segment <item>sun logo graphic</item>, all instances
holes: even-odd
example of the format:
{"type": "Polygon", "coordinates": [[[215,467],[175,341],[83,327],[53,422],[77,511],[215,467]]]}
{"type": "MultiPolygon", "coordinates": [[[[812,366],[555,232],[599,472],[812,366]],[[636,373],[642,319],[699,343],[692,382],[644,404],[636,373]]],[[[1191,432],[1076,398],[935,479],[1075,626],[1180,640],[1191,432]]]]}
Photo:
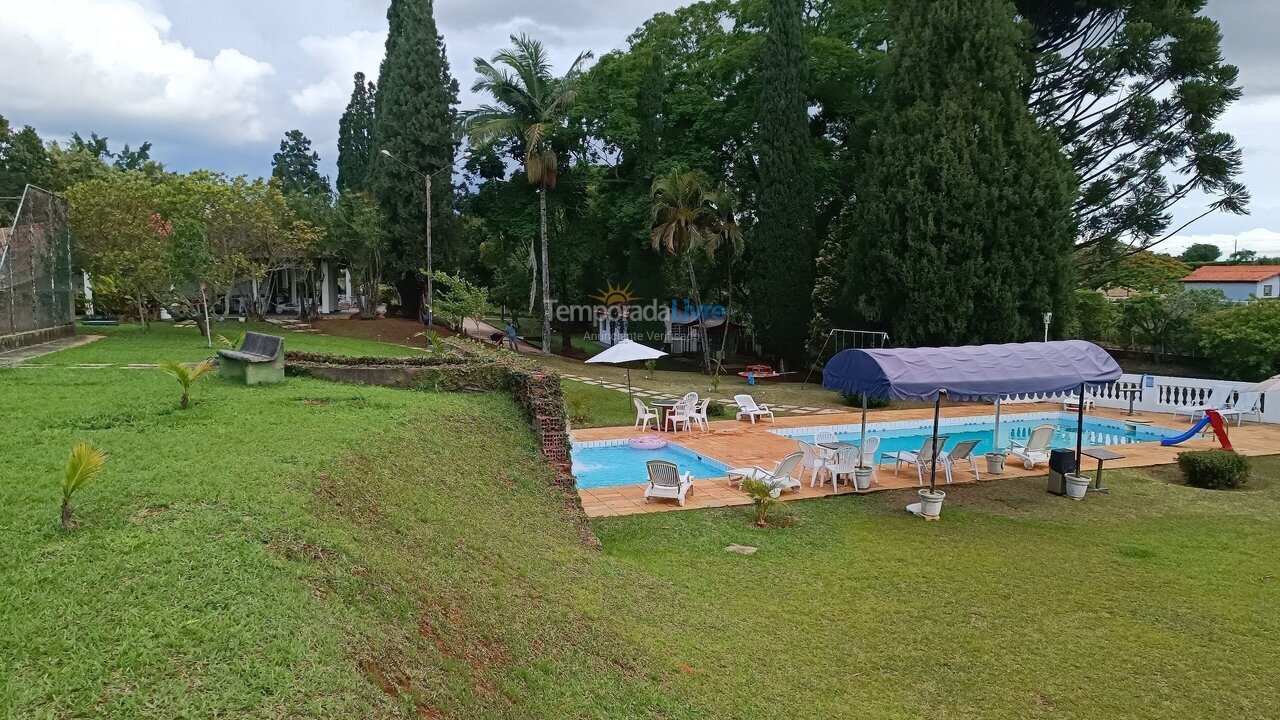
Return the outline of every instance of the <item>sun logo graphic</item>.
{"type": "Polygon", "coordinates": [[[640,299],[631,294],[631,284],[629,283],[625,286],[615,286],[612,281],[608,281],[605,289],[594,295],[589,296],[590,299],[598,301],[604,306],[609,307],[620,305],[628,305],[633,304],[640,299]]]}

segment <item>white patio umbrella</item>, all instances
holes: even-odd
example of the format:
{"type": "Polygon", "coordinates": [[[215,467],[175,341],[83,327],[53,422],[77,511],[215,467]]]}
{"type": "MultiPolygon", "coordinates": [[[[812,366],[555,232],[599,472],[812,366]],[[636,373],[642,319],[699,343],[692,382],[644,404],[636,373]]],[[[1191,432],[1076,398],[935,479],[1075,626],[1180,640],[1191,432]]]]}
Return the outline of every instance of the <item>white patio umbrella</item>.
{"type": "Polygon", "coordinates": [[[1273,391],[1280,391],[1280,375],[1276,375],[1268,379],[1255,384],[1244,389],[1244,392],[1250,392],[1265,393],[1273,391]]]}
{"type": "MultiPolygon", "coordinates": [[[[584,362],[591,364],[606,364],[623,365],[631,362],[652,360],[667,355],[667,353],[627,339],[619,342],[584,362]]],[[[630,366],[626,367],[629,400],[632,395],[630,372],[630,366]]]]}

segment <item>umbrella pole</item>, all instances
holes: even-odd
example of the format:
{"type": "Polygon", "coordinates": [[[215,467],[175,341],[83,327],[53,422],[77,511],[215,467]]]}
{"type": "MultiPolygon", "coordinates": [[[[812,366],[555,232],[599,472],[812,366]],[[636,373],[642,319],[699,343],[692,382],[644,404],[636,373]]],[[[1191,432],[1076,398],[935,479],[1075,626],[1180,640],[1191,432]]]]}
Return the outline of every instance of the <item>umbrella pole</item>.
{"type": "Polygon", "coordinates": [[[939,429],[940,403],[941,391],[938,391],[935,400],[932,440],[930,483],[930,493],[936,492],[937,441],[939,429]]]}
{"type": "MultiPolygon", "coordinates": [[[[863,393],[862,402],[861,425],[861,433],[859,447],[859,456],[858,467],[862,467],[865,456],[867,416],[868,404],[868,399],[866,393],[863,393]]],[[[873,464],[875,460],[873,457],[873,464]]]]}
{"type": "Polygon", "coordinates": [[[995,403],[995,417],[993,435],[993,446],[992,451],[996,453],[1000,452],[999,433],[1001,416],[1002,402],[1002,396],[997,396],[995,403]]]}
{"type": "Polygon", "coordinates": [[[627,383],[628,391],[629,401],[633,401],[632,391],[630,371],[630,367],[627,365],[626,370],[627,383]]]}

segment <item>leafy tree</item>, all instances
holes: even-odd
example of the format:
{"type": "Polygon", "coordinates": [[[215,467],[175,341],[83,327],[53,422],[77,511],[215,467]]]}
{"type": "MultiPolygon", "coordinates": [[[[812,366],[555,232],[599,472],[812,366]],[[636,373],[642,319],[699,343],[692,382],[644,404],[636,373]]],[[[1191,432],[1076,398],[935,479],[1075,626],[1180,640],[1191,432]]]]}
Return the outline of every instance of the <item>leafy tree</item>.
{"type": "Polygon", "coordinates": [[[1245,303],[1233,304],[1218,311],[1202,316],[1196,324],[1200,337],[1200,349],[1211,361],[1216,371],[1229,378],[1250,381],[1259,381],[1280,373],[1280,303],[1273,300],[1255,300],[1245,303]]]}
{"type": "Polygon", "coordinates": [[[1252,250],[1236,250],[1228,258],[1228,262],[1244,264],[1255,263],[1258,257],[1257,252],[1252,250]]]}
{"type": "Polygon", "coordinates": [[[170,262],[175,290],[188,306],[195,305],[197,322],[208,346],[212,347],[212,336],[209,324],[208,289],[217,265],[217,260],[211,252],[202,225],[192,220],[180,220],[174,224],[170,239],[170,262]]]}
{"type": "Polygon", "coordinates": [[[0,116],[0,197],[10,200],[0,200],[0,220],[7,226],[17,205],[15,198],[19,198],[28,184],[54,189],[51,185],[51,161],[43,142],[34,128],[28,125],[14,133],[7,120],[0,116]]]}
{"type": "Polygon", "coordinates": [[[1166,255],[1145,250],[1129,254],[1110,264],[1103,276],[1106,281],[1099,283],[1099,287],[1122,287],[1134,289],[1143,292],[1173,292],[1181,290],[1181,279],[1191,272],[1191,267],[1179,259],[1166,255]]]}
{"type": "Polygon", "coordinates": [[[1193,330],[1197,320],[1220,308],[1223,303],[1222,292],[1217,290],[1189,290],[1162,295],[1148,293],[1124,301],[1121,305],[1121,328],[1134,334],[1135,338],[1145,343],[1151,348],[1153,359],[1158,363],[1167,352],[1188,352],[1196,346],[1197,340],[1193,330]]]}
{"type": "Polygon", "coordinates": [[[333,218],[335,223],[328,234],[326,248],[330,253],[346,260],[355,283],[360,319],[376,319],[386,258],[386,239],[381,208],[369,194],[357,192],[345,192],[340,196],[333,218]]]}
{"type": "Polygon", "coordinates": [[[1102,293],[1092,290],[1077,290],[1075,297],[1075,307],[1068,333],[1070,337],[1106,343],[1114,341],[1120,322],[1120,310],[1116,303],[1108,301],[1102,293]]]}
{"type": "Polygon", "coordinates": [[[388,10],[389,31],[375,95],[375,152],[386,150],[401,162],[385,159],[373,161],[370,186],[383,209],[390,262],[403,273],[399,288],[404,307],[416,315],[422,298],[417,269],[425,265],[426,202],[431,202],[434,237],[443,237],[450,228],[453,189],[450,182],[433,182],[432,197],[428,200],[420,173],[435,173],[452,166],[457,143],[455,132],[458,87],[449,70],[442,41],[432,14],[432,3],[421,0],[392,0],[388,10]]]}
{"type": "Polygon", "coordinates": [[[454,320],[461,334],[465,336],[469,334],[464,321],[470,319],[477,323],[483,321],[484,316],[492,311],[493,307],[489,300],[487,289],[471,283],[458,275],[452,275],[438,270],[434,272],[438,296],[435,300],[435,307],[441,316],[454,320]]]}
{"type": "Polygon", "coordinates": [[[556,133],[562,130],[575,100],[584,62],[593,56],[588,50],[579,54],[561,78],[552,76],[545,46],[524,35],[512,35],[510,39],[514,47],[497,52],[491,61],[475,58],[475,69],[478,76],[471,92],[489,94],[495,102],[464,113],[465,125],[471,138],[478,143],[512,142],[514,154],[523,162],[529,183],[537,188],[539,197],[541,254],[541,280],[543,300],[543,329],[542,354],[550,354],[550,332],[551,306],[549,256],[546,193],[556,187],[559,159],[554,144],[556,133]]]}
{"type": "Polygon", "coordinates": [[[142,170],[151,163],[150,152],[153,144],[146,140],[135,149],[131,149],[129,145],[125,144],[122,150],[115,154],[113,166],[117,169],[124,170],[142,170]]]}
{"type": "Polygon", "coordinates": [[[1042,126],[1056,134],[1080,179],[1080,193],[1073,206],[1079,225],[1078,248],[1102,247],[1094,260],[1105,264],[1108,252],[1122,242],[1142,247],[1161,241],[1187,225],[1169,231],[1172,207],[1196,191],[1214,199],[1201,216],[1217,211],[1244,213],[1249,195],[1238,181],[1242,156],[1233,138],[1215,127],[1225,110],[1241,96],[1236,68],[1223,62],[1219,24],[1202,14],[1206,0],[1017,0],[1018,11],[1033,27],[1036,70],[1031,83],[1029,104],[1042,126]]]}
{"type": "Polygon", "coordinates": [[[889,332],[897,345],[952,344],[1025,340],[1038,335],[1043,311],[1052,311],[1060,329],[1069,321],[1073,283],[1069,259],[1074,230],[1070,213],[1075,191],[1073,174],[1054,139],[1035,125],[1022,96],[1029,77],[1020,52],[1022,38],[1008,0],[909,0],[894,5],[896,43],[890,47],[883,90],[885,103],[851,212],[842,226],[853,241],[846,296],[865,318],[889,332]]]}
{"type": "Polygon", "coordinates": [[[733,218],[733,197],[724,187],[712,188],[705,174],[698,171],[683,172],[672,171],[655,179],[652,189],[651,240],[654,249],[681,256],[686,264],[702,338],[704,371],[711,371],[711,357],[706,325],[706,314],[694,266],[694,253],[701,252],[711,259],[723,242],[741,248],[741,234],[733,218]]]}
{"type": "Polygon", "coordinates": [[[160,213],[160,197],[156,188],[142,173],[115,171],[101,177],[79,183],[67,191],[71,212],[71,224],[81,267],[94,276],[108,276],[118,287],[127,288],[133,300],[144,328],[148,327],[145,305],[153,298],[167,293],[171,284],[169,244],[170,224],[160,213]]]}
{"type": "Polygon", "coordinates": [[[374,104],[376,89],[375,83],[367,81],[363,72],[357,72],[354,76],[354,86],[350,100],[339,122],[337,190],[341,192],[368,190],[370,163],[374,161],[376,150],[374,146],[375,117],[374,104]]]}
{"type": "Polygon", "coordinates": [[[1183,262],[1190,263],[1210,263],[1218,260],[1221,255],[1222,251],[1217,245],[1206,243],[1195,243],[1185,249],[1180,257],[1183,262]]]}
{"type": "Polygon", "coordinates": [[[802,355],[812,306],[810,293],[805,290],[813,287],[815,258],[818,249],[814,228],[816,199],[810,164],[810,151],[807,102],[803,91],[808,70],[801,21],[803,0],[768,0],[766,43],[760,64],[761,97],[758,135],[760,183],[752,247],[751,304],[758,338],[768,351],[794,360],[802,355]]]}
{"type": "Polygon", "coordinates": [[[287,132],[272,160],[272,176],[280,182],[282,190],[286,196],[308,198],[324,198],[327,202],[330,192],[328,179],[320,174],[319,167],[320,155],[312,150],[311,140],[298,129],[287,132]]]}

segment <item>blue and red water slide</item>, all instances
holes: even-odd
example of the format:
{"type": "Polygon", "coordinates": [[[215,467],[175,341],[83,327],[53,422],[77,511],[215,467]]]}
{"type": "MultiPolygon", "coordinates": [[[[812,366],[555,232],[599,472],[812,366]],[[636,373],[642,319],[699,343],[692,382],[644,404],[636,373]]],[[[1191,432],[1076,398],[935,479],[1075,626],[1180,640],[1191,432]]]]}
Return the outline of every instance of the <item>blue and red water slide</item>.
{"type": "Polygon", "coordinates": [[[1185,433],[1176,436],[1161,438],[1161,446],[1174,446],[1192,439],[1203,430],[1206,425],[1211,425],[1217,438],[1223,449],[1228,450],[1234,450],[1227,435],[1224,422],[1220,414],[1215,410],[1207,408],[1203,417],[1199,420],[1185,433]]]}

